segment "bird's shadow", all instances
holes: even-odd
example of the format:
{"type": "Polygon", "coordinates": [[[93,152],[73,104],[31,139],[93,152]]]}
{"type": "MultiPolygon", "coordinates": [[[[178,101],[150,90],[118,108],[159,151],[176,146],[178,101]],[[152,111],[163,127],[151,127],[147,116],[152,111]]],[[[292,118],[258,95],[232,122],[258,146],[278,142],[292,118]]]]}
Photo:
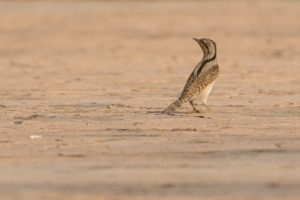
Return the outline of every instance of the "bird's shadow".
{"type": "Polygon", "coordinates": [[[161,111],[155,110],[157,111],[149,111],[145,112],[148,114],[161,115],[170,116],[174,116],[181,117],[194,115],[194,117],[201,118],[206,118],[203,114],[194,112],[189,112],[177,111],[169,114],[165,113],[164,113],[161,111]]]}

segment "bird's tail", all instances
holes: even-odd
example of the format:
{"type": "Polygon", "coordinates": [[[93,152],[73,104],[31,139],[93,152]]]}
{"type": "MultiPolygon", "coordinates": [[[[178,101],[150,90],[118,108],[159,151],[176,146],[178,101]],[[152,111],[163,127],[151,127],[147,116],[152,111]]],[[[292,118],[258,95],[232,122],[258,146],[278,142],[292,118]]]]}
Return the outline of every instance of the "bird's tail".
{"type": "Polygon", "coordinates": [[[181,99],[179,99],[175,101],[171,104],[165,109],[162,111],[163,113],[170,114],[173,112],[183,104],[185,102],[181,99]]]}

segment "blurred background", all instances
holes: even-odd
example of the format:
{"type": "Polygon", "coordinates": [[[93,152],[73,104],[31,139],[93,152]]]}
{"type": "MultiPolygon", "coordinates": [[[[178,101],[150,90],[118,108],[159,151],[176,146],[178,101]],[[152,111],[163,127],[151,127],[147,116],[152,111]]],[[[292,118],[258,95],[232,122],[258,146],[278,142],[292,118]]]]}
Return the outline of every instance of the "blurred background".
{"type": "MultiPolygon", "coordinates": [[[[0,9],[3,16],[0,20],[1,28],[0,40],[1,44],[1,66],[5,79],[5,86],[2,90],[46,89],[65,90],[71,89],[96,90],[100,92],[108,87],[112,90],[118,89],[127,90],[141,89],[144,81],[156,79],[168,88],[166,78],[175,81],[169,89],[177,88],[183,85],[187,75],[202,57],[201,50],[190,38],[195,37],[207,37],[216,41],[218,48],[218,58],[222,66],[223,76],[235,85],[235,78],[251,80],[251,88],[255,87],[260,88],[260,84],[252,79],[262,78],[265,84],[277,83],[282,76],[290,76],[298,63],[297,59],[300,27],[297,14],[299,7],[299,1],[183,1],[152,1],[2,1],[0,9]],[[106,76],[105,80],[98,80],[101,75],[106,76]],[[287,61],[291,62],[288,66],[282,67],[287,61]],[[264,73],[275,76],[269,78],[264,73]]],[[[169,93],[159,84],[155,86],[147,86],[160,92],[169,93]]],[[[294,87],[285,85],[284,87],[294,87]]]]}

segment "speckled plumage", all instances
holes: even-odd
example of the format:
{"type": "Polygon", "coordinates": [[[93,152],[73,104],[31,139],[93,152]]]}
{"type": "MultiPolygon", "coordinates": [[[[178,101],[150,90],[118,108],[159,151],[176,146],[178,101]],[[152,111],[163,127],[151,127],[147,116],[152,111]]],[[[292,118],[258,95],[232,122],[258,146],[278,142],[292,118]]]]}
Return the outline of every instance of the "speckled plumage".
{"type": "Polygon", "coordinates": [[[193,100],[201,100],[203,105],[209,109],[206,104],[208,96],[212,88],[219,73],[219,68],[216,57],[216,45],[212,40],[203,38],[204,39],[193,39],[199,44],[203,51],[203,57],[201,61],[197,65],[193,71],[190,75],[180,96],[177,100],[168,106],[163,112],[169,114],[175,111],[175,109],[179,107],[186,102],[190,102],[191,106],[193,107],[193,111],[199,112],[194,105],[193,100]]]}

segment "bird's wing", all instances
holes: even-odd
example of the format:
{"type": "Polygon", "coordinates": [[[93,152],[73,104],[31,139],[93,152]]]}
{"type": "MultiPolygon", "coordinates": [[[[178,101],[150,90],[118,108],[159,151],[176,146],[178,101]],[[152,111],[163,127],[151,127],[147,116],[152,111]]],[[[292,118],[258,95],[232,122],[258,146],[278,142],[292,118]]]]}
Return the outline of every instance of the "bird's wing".
{"type": "Polygon", "coordinates": [[[200,74],[197,77],[193,83],[201,85],[202,87],[203,88],[207,86],[216,79],[219,73],[219,68],[218,64],[216,64],[206,67],[204,67],[200,74]]]}
{"type": "Polygon", "coordinates": [[[195,84],[193,84],[197,77],[198,76],[195,76],[193,72],[192,72],[189,77],[185,85],[181,95],[180,98],[183,99],[187,98],[188,100],[192,95],[191,87],[192,89],[193,87],[193,85],[195,84]]]}
{"type": "MultiPolygon", "coordinates": [[[[216,64],[208,67],[204,67],[200,74],[196,75],[198,74],[195,75],[194,71],[191,73],[186,83],[182,93],[181,96],[181,98],[188,98],[188,99],[193,96],[196,90],[202,89],[206,87],[210,84],[217,78],[219,71],[219,66],[216,64]]],[[[196,66],[195,70],[197,68],[196,66]]]]}

